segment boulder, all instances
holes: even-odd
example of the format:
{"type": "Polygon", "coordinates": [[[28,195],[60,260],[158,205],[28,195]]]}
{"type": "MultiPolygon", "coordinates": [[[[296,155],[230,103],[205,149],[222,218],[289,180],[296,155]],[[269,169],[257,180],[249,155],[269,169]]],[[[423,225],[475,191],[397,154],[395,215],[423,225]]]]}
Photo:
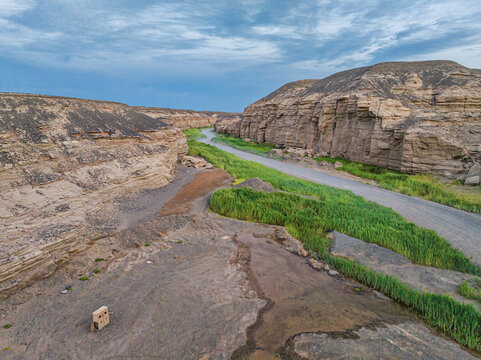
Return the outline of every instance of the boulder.
{"type": "Polygon", "coordinates": [[[464,183],[464,185],[468,185],[473,186],[480,184],[480,176],[478,175],[474,176],[467,177],[464,183]]]}
{"type": "Polygon", "coordinates": [[[481,165],[479,163],[475,163],[470,169],[467,175],[467,177],[470,177],[478,175],[478,176],[481,175],[481,165]]]}

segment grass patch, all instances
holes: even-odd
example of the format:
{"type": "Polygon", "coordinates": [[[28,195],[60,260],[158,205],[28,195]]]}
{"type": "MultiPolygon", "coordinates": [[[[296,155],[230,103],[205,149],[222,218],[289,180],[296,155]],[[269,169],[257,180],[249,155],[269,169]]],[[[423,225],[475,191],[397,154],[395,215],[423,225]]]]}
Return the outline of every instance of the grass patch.
{"type": "Polygon", "coordinates": [[[182,240],[178,240],[177,242],[178,244],[182,244],[184,242],[182,240]]]}
{"type": "Polygon", "coordinates": [[[313,183],[283,174],[258,163],[242,160],[234,155],[224,152],[214,147],[194,141],[189,141],[189,154],[202,156],[218,167],[224,169],[237,179],[260,178],[278,189],[315,197],[318,201],[287,193],[261,193],[248,188],[221,189],[213,194],[210,201],[211,210],[223,216],[262,223],[284,226],[291,235],[302,241],[306,249],[345,275],[381,292],[419,314],[430,324],[462,344],[477,351],[481,351],[481,313],[471,306],[459,303],[446,295],[440,295],[417,291],[393,277],[375,271],[357,262],[331,255],[329,251],[330,241],[326,236],[326,232],[335,229],[366,241],[379,244],[408,257],[416,263],[480,275],[480,267],[471,263],[464,254],[453,248],[433,231],[420,228],[404,219],[393,210],[368,201],[347,191],[313,183]]]}
{"type": "MultiPolygon", "coordinates": [[[[373,270],[357,262],[334,256],[329,253],[330,241],[326,236],[326,222],[329,218],[336,219],[339,214],[333,214],[323,207],[323,203],[315,200],[303,198],[296,195],[281,193],[272,193],[268,194],[255,191],[249,188],[232,188],[220,190],[213,194],[210,201],[210,208],[215,212],[228,217],[244,220],[275,225],[285,226],[289,233],[301,241],[309,252],[315,252],[319,258],[345,275],[381,292],[422,315],[426,321],[462,344],[476,350],[481,350],[481,314],[471,306],[462,304],[445,295],[439,295],[417,291],[395,278],[373,270]]],[[[367,234],[371,231],[367,225],[367,234]]]]}
{"type": "Polygon", "coordinates": [[[87,276],[82,276],[78,279],[82,281],[88,281],[89,279],[89,277],[87,276]]]}
{"type": "Polygon", "coordinates": [[[1,350],[3,351],[9,351],[12,349],[10,347],[6,347],[1,350]]]}
{"type": "Polygon", "coordinates": [[[93,261],[98,262],[100,262],[106,260],[102,258],[97,258],[93,261]]]}
{"type": "Polygon", "coordinates": [[[9,324],[5,324],[3,327],[6,329],[8,329],[13,326],[12,325],[11,323],[7,323],[9,324]]]}
{"type": "Polygon", "coordinates": [[[206,136],[201,133],[201,130],[203,129],[210,128],[212,127],[201,127],[201,128],[197,128],[187,129],[183,130],[184,133],[187,139],[196,139],[205,138],[206,136]]]}
{"type": "Polygon", "coordinates": [[[215,143],[216,142],[224,143],[234,148],[265,156],[269,154],[270,150],[277,148],[273,145],[268,143],[258,143],[250,141],[244,141],[243,139],[223,134],[217,134],[217,137],[212,139],[215,143]]]}
{"type": "Polygon", "coordinates": [[[442,183],[435,177],[431,175],[413,175],[407,174],[377,166],[360,163],[338,157],[334,158],[326,157],[313,157],[318,161],[325,161],[331,163],[340,162],[344,165],[337,169],[365,179],[376,181],[380,187],[408,195],[421,198],[446,205],[463,210],[481,214],[481,193],[467,193],[456,187],[456,185],[442,183]]]}
{"type": "Polygon", "coordinates": [[[150,245],[150,243],[145,243],[144,245],[145,247],[149,247],[150,245]]]}
{"type": "MultiPolygon", "coordinates": [[[[472,264],[466,256],[430,229],[424,229],[408,222],[393,210],[366,200],[348,191],[310,182],[287,175],[258,163],[242,160],[234,155],[222,151],[212,146],[194,141],[189,141],[189,154],[202,156],[214,165],[227,171],[236,179],[248,179],[257,176],[279,190],[315,197],[321,201],[315,201],[295,196],[295,200],[290,199],[288,194],[274,193],[263,195],[249,193],[249,190],[219,190],[213,199],[223,194],[225,203],[214,210],[222,215],[234,217],[246,211],[247,203],[252,214],[256,214],[256,200],[271,209],[262,216],[268,216],[269,223],[284,222],[287,215],[293,218],[293,222],[304,223],[316,234],[312,241],[327,246],[327,240],[324,235],[328,230],[337,230],[352,236],[390,249],[411,259],[414,263],[478,275],[481,274],[481,267],[472,264]],[[221,206],[229,207],[229,215],[224,214],[221,206]],[[256,199],[253,203],[251,197],[256,199]]],[[[264,218],[253,217],[253,221],[266,222],[264,218]]]]}
{"type": "Polygon", "coordinates": [[[97,274],[101,271],[98,269],[94,269],[93,272],[95,274],[97,274]]]}
{"type": "Polygon", "coordinates": [[[481,290],[478,286],[474,287],[471,286],[467,281],[463,281],[460,286],[460,295],[468,299],[477,300],[480,304],[481,302],[481,290]]]}

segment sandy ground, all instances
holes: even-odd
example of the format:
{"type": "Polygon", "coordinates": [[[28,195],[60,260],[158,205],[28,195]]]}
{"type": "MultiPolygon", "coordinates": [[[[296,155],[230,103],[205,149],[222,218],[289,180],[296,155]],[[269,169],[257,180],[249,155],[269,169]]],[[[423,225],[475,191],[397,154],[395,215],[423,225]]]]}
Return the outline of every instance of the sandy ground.
{"type": "Polygon", "coordinates": [[[375,354],[362,358],[377,359],[376,354],[393,354],[393,358],[411,358],[413,352],[425,359],[467,359],[471,356],[456,344],[435,334],[419,322],[411,313],[382,296],[352,281],[311,269],[303,257],[288,252],[274,240],[275,227],[223,218],[207,211],[208,199],[213,190],[232,184],[231,177],[220,169],[198,170],[181,168],[177,179],[167,187],[116,200],[116,207],[104,215],[107,224],[119,224],[118,232],[97,241],[86,251],[75,256],[52,276],[18,292],[0,303],[0,324],[13,324],[9,329],[0,328],[1,358],[17,359],[265,359],[281,357],[285,359],[324,358],[341,359],[334,350],[340,347],[358,349],[362,345],[375,354]],[[109,306],[111,323],[99,332],[90,332],[91,313],[101,305],[109,306]],[[388,345],[397,344],[395,351],[371,341],[368,334],[385,334],[378,329],[387,329],[388,345]],[[417,341],[400,329],[414,323],[417,341]],[[79,281],[80,275],[89,275],[89,281],[79,281]],[[359,339],[353,346],[343,339],[359,339]],[[69,285],[72,289],[66,294],[60,294],[69,285]],[[106,260],[95,262],[99,257],[106,260]]]}

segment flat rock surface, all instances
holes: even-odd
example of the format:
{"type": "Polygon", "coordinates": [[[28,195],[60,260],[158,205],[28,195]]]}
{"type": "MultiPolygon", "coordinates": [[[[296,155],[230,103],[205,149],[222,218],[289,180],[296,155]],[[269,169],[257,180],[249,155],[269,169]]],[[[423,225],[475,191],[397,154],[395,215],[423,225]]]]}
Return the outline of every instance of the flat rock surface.
{"type": "Polygon", "coordinates": [[[292,353],[305,359],[327,359],[334,360],[349,359],[368,360],[389,359],[394,360],[417,359],[429,360],[476,359],[474,355],[469,354],[459,346],[444,338],[434,335],[422,324],[415,322],[406,322],[401,324],[389,325],[379,328],[363,328],[353,331],[347,336],[331,333],[314,334],[308,333],[299,335],[294,338],[291,345],[292,353]]]}
{"type": "Polygon", "coordinates": [[[356,260],[364,264],[377,271],[380,271],[396,278],[415,289],[421,291],[425,291],[438,294],[448,294],[459,301],[468,303],[480,309],[481,307],[477,301],[473,301],[466,299],[459,295],[459,287],[462,281],[466,280],[472,282],[476,277],[468,274],[413,264],[409,259],[389,249],[387,249],[376,244],[368,243],[341,233],[334,231],[332,243],[331,252],[334,255],[356,260]]]}

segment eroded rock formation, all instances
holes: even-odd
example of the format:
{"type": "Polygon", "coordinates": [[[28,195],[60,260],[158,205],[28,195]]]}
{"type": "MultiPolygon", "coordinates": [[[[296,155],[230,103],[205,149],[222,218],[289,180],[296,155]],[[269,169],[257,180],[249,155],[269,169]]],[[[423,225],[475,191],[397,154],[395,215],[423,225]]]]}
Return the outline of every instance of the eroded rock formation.
{"type": "Polygon", "coordinates": [[[40,277],[46,276],[73,254],[87,247],[94,240],[105,235],[105,231],[116,229],[116,225],[103,222],[102,216],[105,206],[118,196],[143,189],[157,188],[170,183],[175,166],[187,151],[185,138],[181,130],[139,112],[124,104],[44,96],[13,94],[0,94],[0,297],[40,277]]]}
{"type": "Polygon", "coordinates": [[[208,127],[213,126],[218,121],[234,121],[240,119],[241,113],[231,113],[207,111],[200,111],[186,110],[151,107],[133,107],[134,110],[179,128],[185,129],[189,128],[208,127]]]}
{"type": "Polygon", "coordinates": [[[241,120],[216,122],[216,131],[260,142],[268,142],[280,147],[294,147],[308,149],[323,155],[342,156],[355,161],[378,165],[410,173],[431,173],[447,176],[458,176],[465,177],[473,165],[481,161],[481,70],[469,69],[451,61],[381,63],[373,66],[344,71],[320,80],[303,80],[287,84],[266,97],[247,107],[241,120]]]}

